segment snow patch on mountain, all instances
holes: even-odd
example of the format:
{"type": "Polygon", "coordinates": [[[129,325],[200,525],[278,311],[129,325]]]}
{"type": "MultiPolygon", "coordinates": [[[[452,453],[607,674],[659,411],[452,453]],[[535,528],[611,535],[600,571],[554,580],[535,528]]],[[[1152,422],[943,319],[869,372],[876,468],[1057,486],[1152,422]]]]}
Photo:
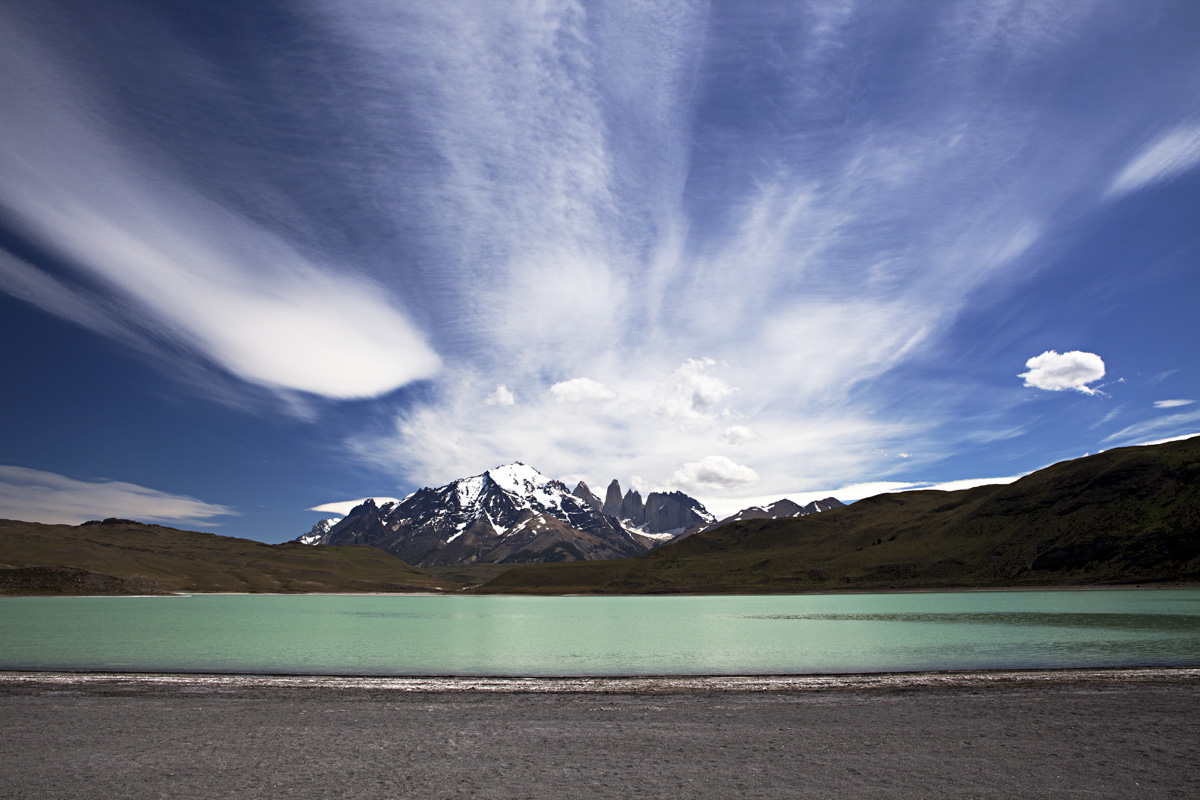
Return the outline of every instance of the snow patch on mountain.
{"type": "Polygon", "coordinates": [[[465,510],[473,507],[478,500],[484,489],[485,478],[483,474],[457,481],[452,484],[455,488],[459,507],[465,510]]]}
{"type": "Polygon", "coordinates": [[[310,545],[320,544],[323,537],[325,537],[334,526],[342,520],[342,517],[334,517],[318,521],[309,532],[302,535],[296,540],[301,544],[310,545]]]}
{"type": "Polygon", "coordinates": [[[533,468],[520,462],[516,462],[488,470],[485,474],[499,488],[525,507],[543,511],[556,512],[555,516],[561,517],[564,507],[564,500],[568,500],[572,507],[579,505],[579,500],[568,492],[563,484],[555,480],[548,478],[533,468]]]}

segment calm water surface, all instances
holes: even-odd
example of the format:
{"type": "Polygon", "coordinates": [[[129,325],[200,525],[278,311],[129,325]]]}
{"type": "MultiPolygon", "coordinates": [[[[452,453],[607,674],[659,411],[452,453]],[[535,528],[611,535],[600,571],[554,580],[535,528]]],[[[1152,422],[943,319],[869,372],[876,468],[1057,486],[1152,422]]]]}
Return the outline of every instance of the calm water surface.
{"type": "Polygon", "coordinates": [[[999,668],[1200,665],[1200,589],[769,596],[589,597],[365,596],[219,596],[55,598],[0,598],[0,669],[233,672],[303,674],[593,676],[673,674],[784,674],[999,668]]]}

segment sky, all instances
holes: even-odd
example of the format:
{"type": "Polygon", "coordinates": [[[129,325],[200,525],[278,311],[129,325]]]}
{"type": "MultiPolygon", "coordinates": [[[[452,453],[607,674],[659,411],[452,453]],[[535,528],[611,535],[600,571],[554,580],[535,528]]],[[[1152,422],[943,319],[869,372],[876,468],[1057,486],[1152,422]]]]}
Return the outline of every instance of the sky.
{"type": "Polygon", "coordinates": [[[392,2],[388,0],[226,3],[57,0],[0,4],[0,518],[74,523],[113,515],[274,542],[295,538],[327,513],[309,509],[369,496],[397,497],[518,460],[568,484],[687,491],[719,515],[776,498],[854,500],[877,492],[1007,481],[1069,457],[1200,433],[1200,4],[1187,0],[864,2],[392,2]]]}

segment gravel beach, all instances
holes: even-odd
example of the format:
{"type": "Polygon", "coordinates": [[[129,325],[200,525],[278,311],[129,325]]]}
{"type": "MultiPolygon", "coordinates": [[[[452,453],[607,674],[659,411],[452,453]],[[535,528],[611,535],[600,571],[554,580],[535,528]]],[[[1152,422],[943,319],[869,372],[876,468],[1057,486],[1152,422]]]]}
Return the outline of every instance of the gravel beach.
{"type": "Polygon", "coordinates": [[[0,673],[0,799],[128,797],[533,798],[753,797],[774,798],[1115,798],[1200,796],[1200,669],[1119,670],[757,678],[501,679],[422,679],[0,673]]]}

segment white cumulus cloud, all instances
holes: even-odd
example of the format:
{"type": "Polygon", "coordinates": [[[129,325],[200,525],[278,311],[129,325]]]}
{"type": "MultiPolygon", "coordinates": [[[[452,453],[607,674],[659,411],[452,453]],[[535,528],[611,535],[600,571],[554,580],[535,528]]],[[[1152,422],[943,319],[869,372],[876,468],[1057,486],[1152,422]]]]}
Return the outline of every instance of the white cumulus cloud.
{"type": "Polygon", "coordinates": [[[580,377],[553,384],[549,390],[550,395],[559,402],[574,403],[599,402],[617,399],[618,394],[604,384],[586,377],[580,377]]]}
{"type": "Polygon", "coordinates": [[[717,404],[734,393],[736,389],[721,378],[709,373],[709,369],[717,364],[712,358],[688,359],[674,372],[669,383],[658,394],[658,410],[668,416],[684,419],[698,419],[715,413],[717,404]]]}
{"type": "Polygon", "coordinates": [[[1097,391],[1087,385],[1100,379],[1105,375],[1105,364],[1099,355],[1081,351],[1070,351],[1062,354],[1051,350],[1027,360],[1026,365],[1029,371],[1018,376],[1024,379],[1026,387],[1036,388],[1051,391],[1075,390],[1085,394],[1094,395],[1097,391]]]}
{"type": "Polygon", "coordinates": [[[750,467],[737,464],[725,456],[711,455],[703,458],[699,461],[685,463],[672,475],[671,482],[688,490],[727,489],[749,485],[760,481],[759,475],[750,467]]]}
{"type": "Polygon", "coordinates": [[[743,425],[736,425],[726,428],[722,438],[728,443],[736,445],[755,440],[759,436],[750,428],[743,425]]]}
{"type": "Polygon", "coordinates": [[[215,517],[237,514],[234,510],[226,506],[207,503],[190,497],[171,494],[130,483],[108,480],[78,480],[51,472],[15,466],[0,466],[0,517],[35,522],[76,525],[89,520],[116,517],[147,521],[189,524],[208,522],[215,517]]]}
{"type": "Polygon", "coordinates": [[[501,384],[483,401],[488,405],[505,407],[514,405],[515,401],[514,394],[505,385],[501,384]]]}

